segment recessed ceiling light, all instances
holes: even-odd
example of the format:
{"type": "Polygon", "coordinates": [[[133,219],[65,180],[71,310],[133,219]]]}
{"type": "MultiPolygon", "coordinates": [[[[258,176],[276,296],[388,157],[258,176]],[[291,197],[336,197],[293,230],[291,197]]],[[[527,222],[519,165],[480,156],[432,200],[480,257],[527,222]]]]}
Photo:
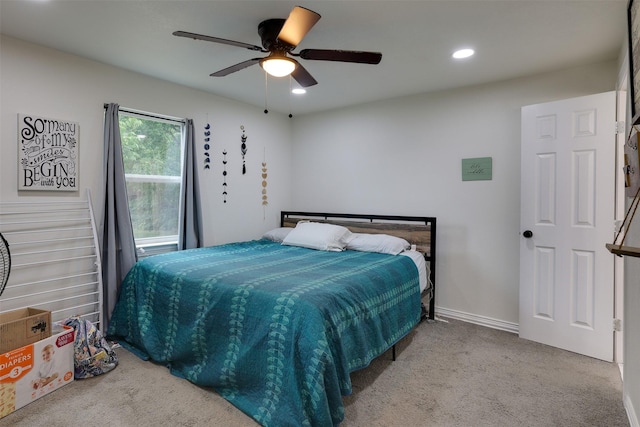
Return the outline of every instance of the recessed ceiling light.
{"type": "Polygon", "coordinates": [[[293,90],[292,88],[292,93],[300,95],[301,94],[305,94],[306,92],[307,91],[303,88],[294,88],[293,90]]]}
{"type": "Polygon", "coordinates": [[[461,49],[454,52],[452,56],[457,59],[461,59],[470,57],[470,56],[474,55],[474,51],[473,49],[465,48],[466,49],[461,49]]]}

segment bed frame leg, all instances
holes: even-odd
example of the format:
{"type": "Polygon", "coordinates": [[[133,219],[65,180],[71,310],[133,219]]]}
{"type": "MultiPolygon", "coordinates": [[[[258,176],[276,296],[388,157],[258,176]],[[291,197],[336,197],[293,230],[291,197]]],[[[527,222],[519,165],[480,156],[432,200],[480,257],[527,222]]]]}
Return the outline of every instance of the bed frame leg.
{"type": "Polygon", "coordinates": [[[396,346],[395,343],[392,347],[392,361],[396,361],[396,346]]]}

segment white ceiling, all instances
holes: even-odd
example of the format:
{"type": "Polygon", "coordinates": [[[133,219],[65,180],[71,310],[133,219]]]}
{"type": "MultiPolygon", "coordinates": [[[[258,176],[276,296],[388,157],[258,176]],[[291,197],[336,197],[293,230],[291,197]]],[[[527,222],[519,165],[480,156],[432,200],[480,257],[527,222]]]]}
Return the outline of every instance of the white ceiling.
{"type": "Polygon", "coordinates": [[[254,1],[56,0],[0,0],[0,30],[3,34],[258,106],[265,107],[265,76],[258,64],[225,77],[209,77],[210,73],[262,54],[237,47],[172,36],[172,31],[181,30],[260,45],[256,26],[267,18],[286,18],[293,6],[300,5],[317,12],[322,16],[294,52],[307,48],[376,51],[383,55],[380,65],[372,65],[300,60],[319,83],[302,96],[289,95],[289,79],[268,79],[266,95],[269,111],[302,114],[411,94],[429,92],[514,78],[618,58],[626,34],[626,0],[424,0],[280,1],[262,0],[254,1]],[[453,61],[450,53],[461,47],[473,47],[477,53],[472,59],[453,61]]]}

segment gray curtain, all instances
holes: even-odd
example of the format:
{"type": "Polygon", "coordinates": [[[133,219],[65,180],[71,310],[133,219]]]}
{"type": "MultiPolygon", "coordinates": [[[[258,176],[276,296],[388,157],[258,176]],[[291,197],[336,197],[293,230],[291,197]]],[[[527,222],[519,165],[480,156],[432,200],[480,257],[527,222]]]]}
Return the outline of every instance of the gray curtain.
{"type": "Polygon", "coordinates": [[[198,167],[195,152],[195,142],[193,120],[187,118],[185,129],[185,140],[184,161],[182,179],[182,185],[180,205],[179,234],[178,249],[180,250],[201,247],[203,244],[203,234],[201,206],[198,177],[198,167]]]}
{"type": "MultiPolygon", "coordinates": [[[[127,196],[119,124],[119,104],[108,104],[106,108],[104,131],[104,155],[105,193],[101,249],[102,253],[103,299],[104,317],[108,323],[116,303],[121,282],[137,260],[137,256],[127,196]]],[[[104,331],[107,331],[105,325],[101,325],[104,331]]]]}

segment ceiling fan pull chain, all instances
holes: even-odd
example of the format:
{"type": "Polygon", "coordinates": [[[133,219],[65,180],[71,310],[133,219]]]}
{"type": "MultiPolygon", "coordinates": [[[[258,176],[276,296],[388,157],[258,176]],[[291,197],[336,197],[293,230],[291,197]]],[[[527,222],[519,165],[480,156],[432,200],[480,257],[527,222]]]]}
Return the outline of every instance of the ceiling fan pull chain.
{"type": "Polygon", "coordinates": [[[265,106],[264,113],[267,114],[268,114],[267,104],[268,92],[268,76],[266,72],[264,72],[265,78],[265,106]]]}
{"type": "Polygon", "coordinates": [[[292,101],[291,103],[292,95],[292,77],[293,76],[289,75],[289,108],[290,112],[288,117],[291,118],[293,117],[292,112],[292,101]]]}

